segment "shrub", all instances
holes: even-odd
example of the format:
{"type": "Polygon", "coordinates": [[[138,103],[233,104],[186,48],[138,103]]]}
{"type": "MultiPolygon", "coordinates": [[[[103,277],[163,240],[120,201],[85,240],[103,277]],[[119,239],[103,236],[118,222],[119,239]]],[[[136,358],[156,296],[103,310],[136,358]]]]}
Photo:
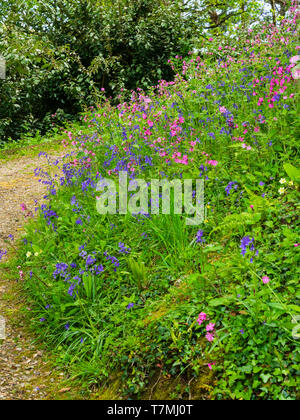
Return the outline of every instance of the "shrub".
{"type": "Polygon", "coordinates": [[[125,87],[128,92],[138,87],[148,88],[160,78],[171,79],[174,75],[167,62],[169,58],[177,53],[186,54],[190,47],[193,34],[191,29],[182,18],[177,2],[154,2],[149,0],[101,2],[93,0],[53,1],[40,3],[24,2],[9,13],[3,12],[6,18],[0,27],[0,53],[5,57],[7,65],[7,79],[0,81],[0,134],[2,141],[10,137],[17,139],[23,132],[38,130],[44,132],[52,127],[51,117],[59,108],[64,111],[66,120],[75,115],[86,107],[95,104],[102,96],[102,91],[106,90],[106,95],[116,97],[125,87]]]}

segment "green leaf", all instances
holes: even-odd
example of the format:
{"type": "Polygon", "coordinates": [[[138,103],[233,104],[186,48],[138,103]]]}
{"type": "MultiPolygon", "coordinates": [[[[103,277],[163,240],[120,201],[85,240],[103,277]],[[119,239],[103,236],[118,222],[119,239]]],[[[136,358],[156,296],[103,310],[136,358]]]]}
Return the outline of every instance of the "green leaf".
{"type": "Polygon", "coordinates": [[[291,310],[296,312],[300,312],[300,306],[299,306],[292,304],[287,306],[289,307],[287,308],[291,309],[291,310]]]}
{"type": "Polygon", "coordinates": [[[271,375],[269,374],[261,374],[260,376],[264,383],[265,384],[268,382],[271,377],[271,375]]]}
{"type": "Polygon", "coordinates": [[[288,163],[289,164],[284,164],[284,168],[289,177],[294,181],[299,182],[300,180],[300,170],[292,165],[288,163]]]}
{"type": "Polygon", "coordinates": [[[276,310],[285,311],[286,311],[286,306],[280,303],[272,302],[267,304],[269,305],[267,306],[269,306],[274,309],[276,310]]]}
{"type": "Polygon", "coordinates": [[[225,297],[213,299],[210,301],[209,301],[208,305],[214,307],[221,306],[225,306],[229,305],[232,301],[232,296],[229,296],[225,297]]]}

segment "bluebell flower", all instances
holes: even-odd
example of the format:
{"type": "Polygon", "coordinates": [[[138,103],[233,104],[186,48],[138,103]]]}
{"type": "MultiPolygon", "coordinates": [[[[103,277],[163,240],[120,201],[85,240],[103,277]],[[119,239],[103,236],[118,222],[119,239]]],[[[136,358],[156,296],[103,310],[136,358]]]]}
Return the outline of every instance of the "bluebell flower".
{"type": "Polygon", "coordinates": [[[6,255],[7,255],[7,251],[5,250],[0,250],[0,262],[2,258],[6,255]]]}
{"type": "Polygon", "coordinates": [[[96,261],[95,257],[94,259],[91,255],[89,255],[86,260],[86,265],[88,266],[93,265],[96,261]]]}
{"type": "Polygon", "coordinates": [[[71,203],[73,207],[77,202],[76,196],[73,196],[71,200],[71,203]]]}
{"type": "Polygon", "coordinates": [[[119,253],[129,254],[131,252],[131,248],[125,247],[124,243],[120,242],[119,241],[119,245],[118,243],[120,250],[119,248],[119,253]]]}
{"type": "Polygon", "coordinates": [[[203,230],[199,230],[197,233],[196,238],[196,242],[199,243],[203,244],[205,241],[204,237],[203,239],[204,232],[203,230]]]}
{"type": "Polygon", "coordinates": [[[233,181],[234,182],[228,182],[230,183],[226,186],[225,190],[228,197],[229,196],[231,191],[233,187],[236,189],[238,188],[237,182],[233,181]]]}
{"type": "Polygon", "coordinates": [[[241,246],[240,246],[242,250],[241,253],[244,257],[245,255],[246,254],[248,245],[252,242],[249,236],[246,236],[242,238],[241,242],[241,246]]]}

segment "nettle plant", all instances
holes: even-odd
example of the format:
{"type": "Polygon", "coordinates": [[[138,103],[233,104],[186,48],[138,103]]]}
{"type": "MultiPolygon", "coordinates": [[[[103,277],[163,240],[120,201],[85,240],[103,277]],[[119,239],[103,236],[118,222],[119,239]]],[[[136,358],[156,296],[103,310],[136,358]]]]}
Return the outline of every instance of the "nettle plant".
{"type": "MultiPolygon", "coordinates": [[[[61,168],[62,176],[53,177],[37,168],[36,174],[48,187],[46,202],[40,206],[37,218],[27,225],[18,262],[19,274],[32,301],[31,313],[34,328],[45,342],[58,350],[61,362],[69,365],[90,382],[110,383],[112,373],[118,378],[122,395],[141,397],[148,388],[155,392],[155,384],[170,382],[180,398],[279,399],[295,399],[299,388],[299,341],[293,332],[299,315],[299,294],[297,261],[299,257],[298,191],[299,187],[298,129],[296,116],[299,112],[298,87],[293,71],[299,48],[296,35],[297,11],[292,8],[290,18],[282,21],[278,28],[271,25],[249,33],[240,46],[235,40],[217,41],[212,37],[203,42],[205,57],[190,55],[172,62],[179,70],[173,82],[162,80],[147,93],[140,89],[132,93],[132,99],[114,107],[107,101],[83,114],[81,130],[66,129],[64,145],[74,149],[60,162],[52,162],[61,168]],[[199,179],[205,181],[205,216],[203,226],[190,226],[185,223],[185,214],[150,214],[142,210],[134,214],[99,214],[96,208],[98,182],[106,177],[117,183],[121,171],[126,171],[130,180],[173,179],[199,179]]],[[[25,202],[23,208],[25,217],[30,218],[25,202]]],[[[138,195],[138,190],[132,189],[130,196],[138,195]]],[[[123,192],[116,188],[116,199],[123,192]]]]}

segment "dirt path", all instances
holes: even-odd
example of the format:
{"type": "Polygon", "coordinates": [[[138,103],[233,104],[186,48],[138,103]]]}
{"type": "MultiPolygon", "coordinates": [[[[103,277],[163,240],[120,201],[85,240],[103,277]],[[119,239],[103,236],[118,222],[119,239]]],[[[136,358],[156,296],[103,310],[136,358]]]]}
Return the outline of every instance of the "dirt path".
{"type": "MultiPolygon", "coordinates": [[[[43,184],[38,182],[39,178],[34,175],[34,168],[50,169],[47,159],[43,156],[33,158],[27,157],[22,157],[8,162],[0,163],[0,249],[6,247],[3,241],[3,237],[7,238],[10,233],[14,236],[18,236],[23,229],[24,221],[24,216],[21,210],[20,204],[25,203],[31,212],[36,207],[35,200],[40,201],[46,190],[43,184]]],[[[56,159],[58,155],[50,159],[56,159]]]]}
{"type": "MultiPolygon", "coordinates": [[[[19,286],[6,269],[4,263],[7,256],[5,256],[0,263],[0,318],[5,319],[6,337],[3,341],[0,335],[0,400],[15,399],[59,399],[72,398],[73,390],[66,386],[66,374],[54,368],[47,354],[37,348],[37,344],[34,344],[34,338],[29,334],[25,324],[25,320],[22,310],[26,304],[18,290],[19,286]]],[[[23,157],[7,162],[0,162],[0,251],[8,248],[2,239],[12,235],[16,238],[22,233],[24,222],[24,215],[21,210],[20,204],[25,203],[29,211],[33,211],[36,206],[36,200],[40,201],[46,190],[45,186],[38,182],[39,178],[34,176],[34,168],[39,167],[45,169],[50,167],[45,157],[38,158],[23,157]]],[[[57,151],[54,158],[58,157],[57,151]]]]}

